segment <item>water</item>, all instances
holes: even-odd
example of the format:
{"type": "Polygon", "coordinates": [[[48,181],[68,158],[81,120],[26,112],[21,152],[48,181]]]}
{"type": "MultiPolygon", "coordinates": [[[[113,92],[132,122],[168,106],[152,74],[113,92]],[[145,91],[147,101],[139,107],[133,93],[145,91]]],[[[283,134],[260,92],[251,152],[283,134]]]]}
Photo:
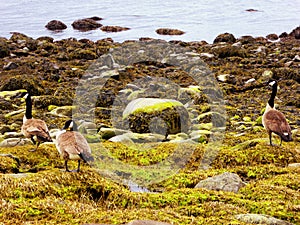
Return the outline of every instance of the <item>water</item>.
{"type": "Polygon", "coordinates": [[[0,0],[0,36],[9,38],[11,36],[10,32],[20,32],[35,38],[42,36],[50,36],[57,40],[72,37],[79,39],[83,38],[87,38],[95,41],[104,38],[111,37],[115,41],[122,42],[126,40],[136,40],[142,37],[149,37],[170,40],[196,41],[205,40],[211,43],[218,34],[228,32],[233,33],[237,38],[243,35],[262,36],[272,33],[280,34],[283,32],[289,32],[296,27],[300,25],[300,19],[299,15],[300,7],[300,0],[229,0],[222,2],[219,0],[151,0],[153,1],[142,0],[138,1],[134,0],[121,1],[113,0],[92,0],[88,1],[70,0],[61,1],[55,0],[42,1],[40,0],[0,0]],[[98,16],[105,19],[100,22],[104,25],[115,25],[128,27],[132,30],[116,33],[107,33],[97,30],[86,32],[75,31],[70,24],[77,19],[86,18],[92,16],[98,16]],[[44,27],[49,21],[54,19],[60,20],[68,26],[67,30],[57,33],[49,31],[44,27]],[[179,36],[162,36],[155,33],[155,30],[162,27],[176,28],[187,32],[183,35],[179,36]],[[256,12],[247,12],[246,9],[254,9],[259,10],[256,12]]]}

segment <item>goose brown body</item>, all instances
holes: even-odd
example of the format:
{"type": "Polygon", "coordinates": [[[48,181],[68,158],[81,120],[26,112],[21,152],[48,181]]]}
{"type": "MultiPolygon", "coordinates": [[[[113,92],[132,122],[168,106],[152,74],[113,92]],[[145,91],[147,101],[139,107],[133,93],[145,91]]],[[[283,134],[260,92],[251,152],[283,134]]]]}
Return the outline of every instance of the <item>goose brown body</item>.
{"type": "Polygon", "coordinates": [[[31,95],[27,94],[23,97],[25,97],[26,105],[26,110],[25,114],[23,118],[23,123],[21,129],[21,131],[26,138],[30,138],[33,143],[37,145],[35,151],[38,147],[40,143],[45,142],[52,142],[51,136],[50,136],[48,128],[46,124],[43,120],[39,119],[32,118],[32,108],[31,95]]]}
{"type": "Polygon", "coordinates": [[[87,163],[87,162],[92,161],[94,160],[91,154],[91,149],[83,135],[77,131],[77,127],[74,121],[70,120],[68,121],[67,121],[63,130],[58,133],[56,139],[56,146],[60,155],[65,161],[65,163],[66,171],[70,171],[68,168],[68,160],[78,160],[78,165],[77,172],[81,171],[80,170],[80,161],[82,160],[87,163]]]}
{"type": "Polygon", "coordinates": [[[272,133],[274,133],[280,136],[281,140],[280,145],[282,142],[282,140],[287,142],[292,141],[292,136],[291,129],[283,113],[275,109],[274,101],[277,91],[277,82],[274,81],[272,84],[272,93],[270,98],[267,104],[266,109],[264,113],[262,118],[262,122],[264,127],[268,133],[270,141],[270,145],[272,145],[272,133]]]}

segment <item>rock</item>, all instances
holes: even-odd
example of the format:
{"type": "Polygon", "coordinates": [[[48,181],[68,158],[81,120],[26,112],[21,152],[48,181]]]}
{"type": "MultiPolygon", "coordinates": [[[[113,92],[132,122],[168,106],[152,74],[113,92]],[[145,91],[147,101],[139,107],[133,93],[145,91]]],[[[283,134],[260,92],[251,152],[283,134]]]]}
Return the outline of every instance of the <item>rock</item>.
{"type": "Polygon", "coordinates": [[[258,10],[254,9],[250,8],[252,9],[247,9],[244,11],[251,12],[258,12],[258,10]]]}
{"type": "Polygon", "coordinates": [[[49,21],[45,27],[50,30],[63,30],[67,28],[67,24],[66,26],[63,22],[56,20],[51,20],[50,23],[49,21]]]}
{"type": "Polygon", "coordinates": [[[200,53],[200,57],[213,58],[215,57],[214,54],[208,53],[200,53]]]}
{"type": "Polygon", "coordinates": [[[206,143],[208,141],[209,137],[210,136],[208,136],[203,132],[200,130],[196,131],[198,130],[194,131],[193,131],[189,134],[191,138],[191,140],[192,140],[199,143],[206,143]]]}
{"type": "Polygon", "coordinates": [[[182,31],[177,29],[164,28],[160,28],[156,30],[156,33],[162,35],[181,35],[185,33],[185,32],[182,31]]]}
{"type": "Polygon", "coordinates": [[[236,40],[236,39],[233,34],[227,33],[223,33],[225,34],[221,34],[216,37],[213,42],[214,44],[222,42],[230,43],[234,43],[236,40]]]}
{"type": "Polygon", "coordinates": [[[12,76],[5,81],[4,81],[2,86],[0,87],[0,91],[13,91],[23,89],[28,90],[28,93],[29,91],[31,95],[40,95],[44,94],[44,88],[41,82],[41,79],[37,76],[28,75],[26,76],[18,75],[16,76],[12,76]]]}
{"type": "Polygon", "coordinates": [[[100,29],[105,32],[119,32],[128,30],[131,28],[116,26],[102,26],[100,29]]]}
{"type": "Polygon", "coordinates": [[[175,134],[181,132],[187,132],[190,123],[189,119],[189,115],[186,109],[181,102],[171,99],[145,98],[139,98],[132,101],[128,104],[123,112],[123,121],[129,124],[129,129],[134,132],[141,133],[155,133],[164,135],[169,134],[175,134]]]}
{"type": "Polygon", "coordinates": [[[266,36],[266,38],[272,41],[275,41],[279,39],[277,38],[279,38],[277,34],[270,34],[266,36]]]}
{"type": "Polygon", "coordinates": [[[88,18],[84,19],[80,19],[73,22],[72,25],[73,28],[81,31],[87,31],[91,30],[96,29],[102,26],[102,24],[97,23],[95,20],[88,18]]]}
{"type": "Polygon", "coordinates": [[[291,37],[296,39],[300,39],[300,26],[294,29],[293,30],[289,35],[291,37]]]}
{"type": "Polygon", "coordinates": [[[31,144],[31,141],[27,139],[15,138],[8,138],[10,139],[6,139],[0,143],[0,147],[8,147],[23,146],[29,144],[31,144]]]}
{"type": "Polygon", "coordinates": [[[219,114],[221,113],[216,112],[208,111],[210,112],[203,113],[199,115],[198,114],[197,121],[200,123],[213,123],[213,125],[217,127],[221,127],[224,126],[226,118],[224,117],[226,116],[219,114]]]}
{"type": "Polygon", "coordinates": [[[54,109],[50,112],[50,114],[60,117],[72,117],[72,111],[77,107],[73,106],[60,106],[62,107],[58,107],[54,109]]]}
{"type": "Polygon", "coordinates": [[[287,167],[298,168],[300,167],[300,163],[292,163],[287,165],[289,166],[287,167]]]}
{"type": "Polygon", "coordinates": [[[128,133],[128,131],[120,129],[112,128],[110,128],[102,127],[99,132],[99,134],[101,138],[102,139],[107,140],[115,136],[120,135],[127,133],[128,133]]]}
{"type": "Polygon", "coordinates": [[[240,190],[239,189],[245,186],[245,184],[240,178],[237,174],[226,172],[225,173],[215,176],[208,178],[199,182],[195,187],[196,188],[203,188],[211,190],[218,190],[232,192],[236,193],[240,190]]]}
{"type": "Polygon", "coordinates": [[[222,74],[217,76],[218,81],[231,84],[236,84],[236,79],[234,75],[228,74],[222,74]]]}
{"type": "Polygon", "coordinates": [[[127,133],[123,133],[125,134],[115,136],[109,139],[109,141],[116,142],[120,142],[125,144],[140,143],[144,143],[159,142],[163,141],[165,138],[165,136],[163,135],[150,133],[146,133],[142,134],[138,133],[129,132],[127,133]]]}
{"type": "Polygon", "coordinates": [[[100,141],[100,135],[96,134],[83,134],[88,143],[99,143],[100,141]]]}
{"type": "Polygon", "coordinates": [[[170,223],[166,223],[157,221],[149,220],[135,220],[130,222],[126,225],[171,225],[170,223]]]}
{"type": "Polygon", "coordinates": [[[238,39],[242,44],[242,45],[245,44],[254,43],[255,42],[255,38],[249,35],[244,35],[246,36],[243,36],[238,39]]]}
{"type": "Polygon", "coordinates": [[[9,47],[7,43],[7,40],[4,38],[0,38],[0,58],[3,58],[10,55],[10,51],[9,47]]]}
{"type": "Polygon", "coordinates": [[[18,68],[18,65],[17,64],[13,62],[10,62],[2,67],[4,68],[2,69],[6,70],[10,70],[18,68]]]}
{"type": "Polygon", "coordinates": [[[23,134],[20,132],[5,132],[3,136],[4,139],[14,138],[18,138],[23,137],[23,134]]]}
{"type": "Polygon", "coordinates": [[[260,214],[241,214],[234,216],[239,220],[246,223],[257,224],[275,225],[293,225],[293,224],[286,221],[280,220],[275,218],[268,215],[260,214]]]}
{"type": "Polygon", "coordinates": [[[69,58],[72,59],[83,59],[92,60],[97,58],[98,57],[96,53],[95,52],[88,49],[83,49],[79,48],[77,49],[76,49],[69,54],[69,58]]]}
{"type": "MultiPolygon", "coordinates": [[[[135,220],[128,223],[122,225],[172,225],[169,223],[162,222],[150,220],[135,220]]],[[[111,225],[109,224],[98,224],[92,223],[94,224],[82,224],[85,225],[111,225]]],[[[121,225],[120,223],[119,225],[121,225]]]]}
{"type": "Polygon", "coordinates": [[[293,59],[293,61],[298,62],[300,62],[300,56],[298,55],[296,55],[293,59]]]}

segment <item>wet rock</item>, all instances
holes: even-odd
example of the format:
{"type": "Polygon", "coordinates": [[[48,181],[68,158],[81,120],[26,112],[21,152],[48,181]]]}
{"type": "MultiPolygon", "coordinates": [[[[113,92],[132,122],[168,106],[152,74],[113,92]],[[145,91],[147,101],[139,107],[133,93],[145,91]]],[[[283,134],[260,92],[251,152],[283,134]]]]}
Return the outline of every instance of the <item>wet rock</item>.
{"type": "Polygon", "coordinates": [[[213,123],[214,126],[218,127],[222,127],[224,124],[226,119],[224,115],[221,115],[221,114],[217,112],[209,111],[210,112],[202,113],[199,116],[198,114],[197,121],[200,123],[213,123]]]}
{"type": "Polygon", "coordinates": [[[166,135],[167,134],[173,134],[181,132],[187,132],[189,125],[189,115],[186,109],[181,102],[175,100],[169,99],[147,98],[139,98],[130,102],[125,109],[123,113],[123,120],[129,123],[129,127],[131,131],[139,133],[154,133],[166,135]]]}
{"type": "Polygon", "coordinates": [[[18,68],[18,65],[17,64],[13,62],[10,62],[2,67],[4,68],[2,69],[6,70],[10,70],[18,68]]]}
{"type": "Polygon", "coordinates": [[[225,34],[221,34],[216,37],[213,42],[214,44],[222,42],[230,43],[234,43],[236,40],[236,39],[233,34],[227,33],[223,33],[225,34]]]}
{"type": "Polygon", "coordinates": [[[275,225],[293,225],[293,224],[286,221],[280,220],[275,218],[268,215],[260,214],[238,214],[240,215],[236,215],[236,218],[241,221],[246,223],[257,224],[275,225]]]}
{"type": "Polygon", "coordinates": [[[156,33],[162,35],[181,35],[185,33],[185,32],[182,31],[177,29],[164,28],[160,28],[156,30],[156,33]]]}
{"type": "Polygon", "coordinates": [[[29,144],[31,144],[31,141],[27,139],[15,138],[9,138],[4,140],[0,143],[0,147],[8,147],[23,146],[29,144]]]}
{"type": "Polygon", "coordinates": [[[241,188],[245,186],[245,184],[238,175],[233,173],[225,172],[225,173],[215,176],[208,178],[199,182],[195,187],[196,188],[203,188],[211,190],[225,191],[237,193],[239,190],[241,188]]]}
{"type": "Polygon", "coordinates": [[[10,55],[10,51],[9,47],[7,43],[7,40],[4,38],[0,38],[0,58],[3,58],[10,55]]]}
{"type": "Polygon", "coordinates": [[[99,21],[104,19],[103,18],[96,16],[92,16],[94,17],[92,17],[87,18],[95,21],[99,21]]]}
{"type": "Polygon", "coordinates": [[[56,20],[52,20],[50,21],[49,21],[45,27],[50,30],[63,30],[67,28],[67,25],[60,21],[56,20]]]}
{"type": "Polygon", "coordinates": [[[102,26],[100,29],[105,32],[117,32],[126,31],[130,29],[131,28],[126,27],[116,26],[102,26]]]}
{"type": "Polygon", "coordinates": [[[73,28],[81,31],[87,31],[96,29],[102,26],[102,24],[97,23],[95,20],[88,18],[84,19],[80,19],[73,22],[72,25],[73,28]]]}
{"type": "Polygon", "coordinates": [[[270,34],[266,36],[266,38],[272,41],[275,41],[279,39],[277,38],[279,38],[277,34],[270,34]]]}

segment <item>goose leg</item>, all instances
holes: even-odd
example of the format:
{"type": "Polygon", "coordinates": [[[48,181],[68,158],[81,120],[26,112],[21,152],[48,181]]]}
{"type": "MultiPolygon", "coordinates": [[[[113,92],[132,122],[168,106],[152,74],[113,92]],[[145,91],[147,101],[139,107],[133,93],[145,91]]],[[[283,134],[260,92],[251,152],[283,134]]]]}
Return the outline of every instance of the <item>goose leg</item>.
{"type": "Polygon", "coordinates": [[[272,133],[269,133],[269,135],[270,145],[273,146],[272,141],[272,133]]]}
{"type": "Polygon", "coordinates": [[[280,141],[280,147],[282,143],[282,137],[280,141]]]}
{"type": "Polygon", "coordinates": [[[68,168],[68,163],[67,165],[68,160],[65,160],[65,167],[67,172],[71,172],[68,168]]]}
{"type": "Polygon", "coordinates": [[[80,170],[80,160],[78,160],[78,165],[77,172],[81,171],[80,170]]]}

